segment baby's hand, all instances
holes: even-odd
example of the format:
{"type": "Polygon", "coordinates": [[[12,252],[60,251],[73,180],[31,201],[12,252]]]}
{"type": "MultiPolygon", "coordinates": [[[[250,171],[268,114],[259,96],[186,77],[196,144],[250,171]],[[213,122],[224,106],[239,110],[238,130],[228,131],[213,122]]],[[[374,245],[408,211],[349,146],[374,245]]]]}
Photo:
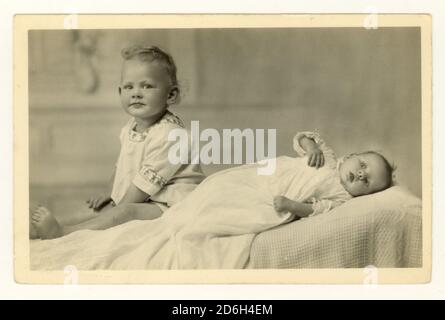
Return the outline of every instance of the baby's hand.
{"type": "Polygon", "coordinates": [[[283,196],[275,196],[273,201],[275,210],[279,213],[281,212],[288,211],[288,203],[291,200],[283,196]]]}
{"type": "Polygon", "coordinates": [[[312,167],[316,167],[317,169],[324,166],[325,161],[323,152],[317,147],[314,147],[307,151],[308,161],[308,165],[312,167]]]}
{"type": "Polygon", "coordinates": [[[109,204],[112,200],[110,196],[101,196],[91,198],[86,201],[86,204],[87,202],[89,208],[91,208],[96,211],[99,211],[104,207],[109,204]]]}

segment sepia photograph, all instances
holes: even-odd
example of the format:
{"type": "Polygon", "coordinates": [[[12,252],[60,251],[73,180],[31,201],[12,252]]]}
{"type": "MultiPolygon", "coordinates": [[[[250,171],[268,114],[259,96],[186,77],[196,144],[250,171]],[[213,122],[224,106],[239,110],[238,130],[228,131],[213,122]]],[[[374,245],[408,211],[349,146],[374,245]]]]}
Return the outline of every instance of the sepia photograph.
{"type": "Polygon", "coordinates": [[[431,21],[428,15],[368,15],[246,15],[132,16],[52,15],[16,16],[14,28],[15,89],[14,113],[15,213],[15,272],[17,282],[27,283],[251,283],[425,283],[431,276],[431,21]]]}

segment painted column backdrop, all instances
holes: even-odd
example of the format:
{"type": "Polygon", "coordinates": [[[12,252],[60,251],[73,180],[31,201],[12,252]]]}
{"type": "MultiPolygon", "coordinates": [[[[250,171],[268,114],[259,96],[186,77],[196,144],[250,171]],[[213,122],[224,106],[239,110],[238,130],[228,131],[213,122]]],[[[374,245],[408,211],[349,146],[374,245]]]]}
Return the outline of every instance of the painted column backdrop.
{"type": "MultiPolygon", "coordinates": [[[[120,78],[120,49],[134,43],[157,45],[171,53],[177,64],[182,97],[181,103],[171,109],[182,117],[189,128],[191,120],[200,120],[200,130],[207,128],[277,129],[277,155],[295,155],[292,146],[292,138],[297,131],[317,129],[339,155],[371,149],[380,151],[397,165],[396,180],[421,198],[421,97],[420,32],[419,28],[381,28],[374,30],[359,28],[304,28],[298,29],[193,29],[171,30],[136,30],[30,31],[29,36],[30,189],[31,204],[42,203],[59,213],[67,212],[92,195],[102,192],[110,178],[119,150],[119,131],[128,118],[121,108],[117,89],[120,78]]],[[[203,168],[208,174],[227,167],[222,165],[210,165],[203,168]]]]}

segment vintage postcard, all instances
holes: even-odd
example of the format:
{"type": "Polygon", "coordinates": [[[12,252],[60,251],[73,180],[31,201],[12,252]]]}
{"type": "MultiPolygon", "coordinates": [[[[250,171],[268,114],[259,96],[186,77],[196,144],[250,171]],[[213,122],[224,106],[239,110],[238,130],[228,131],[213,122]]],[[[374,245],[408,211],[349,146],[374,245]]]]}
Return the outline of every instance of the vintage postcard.
{"type": "Polygon", "coordinates": [[[425,283],[431,281],[431,147],[431,15],[364,14],[332,15],[276,15],[16,15],[14,21],[14,255],[16,282],[27,284],[384,284],[425,283]]]}

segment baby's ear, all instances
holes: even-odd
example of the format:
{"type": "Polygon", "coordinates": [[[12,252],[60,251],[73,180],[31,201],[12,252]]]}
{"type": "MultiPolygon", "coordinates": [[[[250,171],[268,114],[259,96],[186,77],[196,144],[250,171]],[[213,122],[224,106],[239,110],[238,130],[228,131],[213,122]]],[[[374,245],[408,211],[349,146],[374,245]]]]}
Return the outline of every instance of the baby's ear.
{"type": "Polygon", "coordinates": [[[173,86],[170,90],[170,91],[167,98],[167,104],[171,105],[179,102],[179,99],[180,91],[178,86],[173,86]]]}

